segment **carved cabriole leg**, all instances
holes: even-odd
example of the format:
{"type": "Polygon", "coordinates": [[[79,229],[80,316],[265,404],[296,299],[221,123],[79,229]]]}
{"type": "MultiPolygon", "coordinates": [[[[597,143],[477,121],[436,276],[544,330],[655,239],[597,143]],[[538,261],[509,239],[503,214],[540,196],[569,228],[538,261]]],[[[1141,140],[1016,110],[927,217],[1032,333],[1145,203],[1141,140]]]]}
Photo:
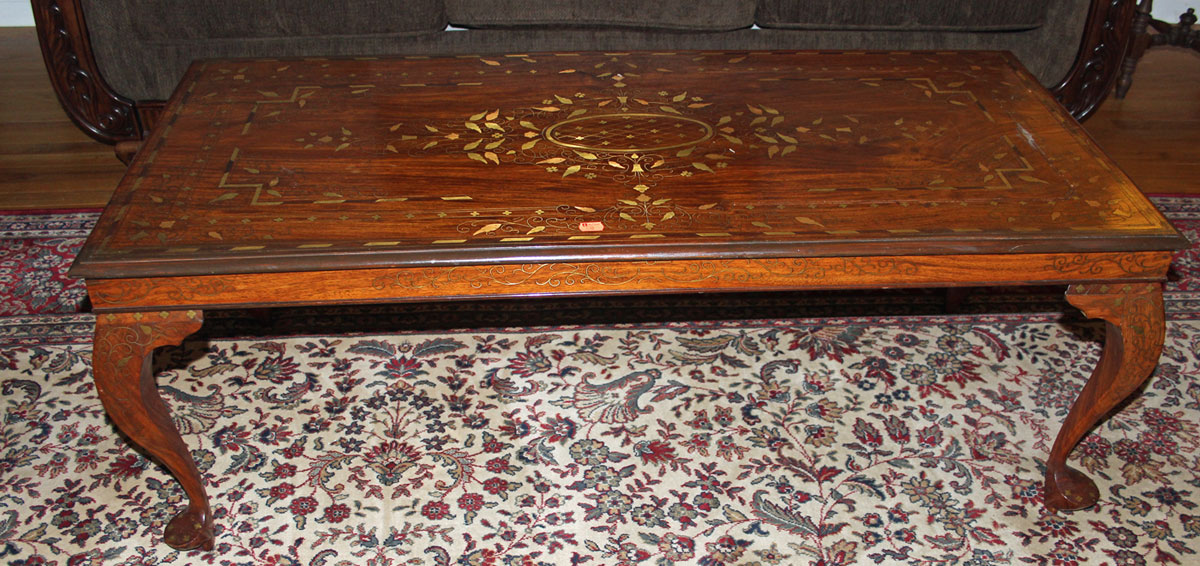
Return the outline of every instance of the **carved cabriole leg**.
{"type": "Polygon", "coordinates": [[[211,512],[200,474],[169,413],[167,407],[158,393],[152,370],[152,353],[156,347],[180,344],[184,338],[198,330],[202,324],[202,314],[198,311],[166,311],[141,313],[99,314],[97,318],[93,357],[94,378],[100,399],[109,417],[119,429],[157,461],[167,468],[181,484],[189,499],[188,507],[166,526],[164,539],[167,544],[178,549],[213,548],[213,529],[211,512]]]}
{"type": "Polygon", "coordinates": [[[1046,506],[1059,510],[1073,510],[1089,507],[1099,500],[1099,491],[1095,483],[1081,472],[1068,466],[1065,461],[1073,448],[1100,420],[1144,383],[1154,368],[1161,354],[1165,333],[1164,312],[1161,283],[1137,283],[1133,284],[1092,284],[1072,285],[1067,292],[1067,300],[1090,318],[1106,320],[1106,339],[1100,360],[1062,425],[1047,462],[1044,496],[1046,506]]]}

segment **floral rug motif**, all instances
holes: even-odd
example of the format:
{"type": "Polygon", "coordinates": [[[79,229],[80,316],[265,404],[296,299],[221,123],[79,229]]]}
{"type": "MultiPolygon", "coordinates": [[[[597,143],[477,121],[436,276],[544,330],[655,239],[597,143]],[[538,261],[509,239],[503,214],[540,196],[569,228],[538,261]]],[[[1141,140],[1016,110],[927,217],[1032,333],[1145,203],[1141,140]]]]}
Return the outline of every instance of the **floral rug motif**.
{"type": "Polygon", "coordinates": [[[1195,307],[1192,254],[1183,255],[1168,293],[1167,343],[1159,367],[1142,392],[1085,440],[1071,460],[1099,483],[1102,497],[1096,508],[1072,513],[1049,513],[1040,500],[1044,459],[1067,409],[1098,359],[1102,325],[1061,314],[860,317],[649,323],[271,336],[219,332],[158,354],[159,387],[207,481],[217,524],[216,552],[176,552],[161,543],[161,529],[186,500],[173,479],[119,438],[105,418],[91,383],[88,314],[0,316],[0,563],[14,564],[445,565],[768,565],[947,564],[959,565],[1196,564],[1200,521],[1200,310],[1195,307]]]}
{"type": "Polygon", "coordinates": [[[556,328],[192,342],[161,357],[160,388],[209,483],[218,529],[216,553],[176,553],[160,543],[161,528],[185,500],[172,480],[114,435],[91,389],[87,344],[5,346],[0,351],[4,418],[0,449],[0,553],[13,564],[742,564],[1113,564],[1190,563],[1199,531],[1197,471],[1200,327],[1196,321],[1171,322],[1164,359],[1146,391],[1085,441],[1074,457],[1101,484],[1103,497],[1096,509],[1066,514],[1049,513],[1041,503],[1042,464],[1053,435],[1098,355],[1098,325],[1064,325],[1038,317],[983,324],[913,321],[886,325],[840,321],[777,321],[598,328],[556,328]]]}
{"type": "Polygon", "coordinates": [[[98,217],[97,212],[64,212],[32,214],[0,214],[0,287],[6,290],[0,304],[0,316],[28,314],[81,312],[86,297],[86,290],[82,281],[67,277],[66,271],[98,217]]]}

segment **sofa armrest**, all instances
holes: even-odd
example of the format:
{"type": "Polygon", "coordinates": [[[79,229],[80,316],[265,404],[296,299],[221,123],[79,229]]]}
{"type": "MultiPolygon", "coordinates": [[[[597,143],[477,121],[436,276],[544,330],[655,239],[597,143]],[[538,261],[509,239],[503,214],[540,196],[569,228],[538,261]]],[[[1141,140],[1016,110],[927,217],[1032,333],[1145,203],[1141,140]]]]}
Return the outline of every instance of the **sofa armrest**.
{"type": "Polygon", "coordinates": [[[121,141],[141,139],[145,133],[139,119],[135,102],[119,95],[110,88],[101,75],[92,50],[81,5],[77,0],[32,0],[35,23],[44,60],[52,86],[60,102],[70,118],[79,128],[92,137],[105,143],[114,144],[121,141]]]}
{"type": "Polygon", "coordinates": [[[1131,31],[1137,4],[1136,0],[1092,0],[1079,50],[1069,74],[1051,91],[1076,119],[1082,121],[1091,115],[1112,90],[1120,73],[1121,65],[1127,53],[1132,36],[1131,31]]]}

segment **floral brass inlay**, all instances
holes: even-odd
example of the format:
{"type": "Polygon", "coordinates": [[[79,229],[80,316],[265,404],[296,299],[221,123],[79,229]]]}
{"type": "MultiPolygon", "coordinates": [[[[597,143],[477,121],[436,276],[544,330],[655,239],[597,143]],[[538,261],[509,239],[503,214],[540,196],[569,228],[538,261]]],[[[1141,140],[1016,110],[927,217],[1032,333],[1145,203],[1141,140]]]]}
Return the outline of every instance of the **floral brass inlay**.
{"type": "MultiPolygon", "coordinates": [[[[302,217],[303,222],[425,220],[450,223],[454,231],[429,237],[432,244],[451,245],[474,241],[521,242],[551,238],[575,240],[692,237],[717,239],[737,237],[734,232],[754,231],[768,237],[825,234],[852,236],[882,231],[844,223],[842,210],[889,205],[904,219],[947,205],[997,207],[1010,197],[997,192],[1056,182],[1036,156],[1037,142],[1023,126],[989,141],[995,151],[972,147],[978,167],[953,168],[934,162],[902,163],[914,172],[899,185],[879,172],[901,160],[911,146],[943,147],[969,137],[959,132],[957,114],[942,111],[945,120],[906,111],[926,101],[959,112],[980,113],[992,124],[1002,115],[990,112],[991,99],[976,97],[967,81],[944,82],[922,77],[866,77],[782,69],[759,81],[795,81],[787,94],[764,87],[759,96],[733,99],[680,86],[651,88],[647,69],[624,63],[622,54],[588,67],[559,68],[559,75],[589,75],[590,80],[555,82],[539,95],[494,100],[494,107],[437,109],[436,118],[419,112],[401,123],[319,123],[288,136],[299,148],[342,156],[348,175],[355,175],[382,151],[417,160],[432,153],[473,163],[472,168],[526,167],[532,187],[566,189],[546,191],[541,202],[499,203],[448,182],[446,194],[396,196],[388,187],[369,191],[353,186],[310,187],[299,181],[303,176],[287,169],[271,170],[234,149],[207,204],[244,205],[284,210],[293,205],[383,204],[381,213],[359,218],[331,206],[302,217]],[[750,195],[713,190],[720,177],[759,172],[767,161],[796,160],[783,170],[815,170],[839,150],[871,156],[861,187],[815,177],[768,207],[749,201],[750,195]],[[896,113],[884,113],[889,104],[848,105],[834,113],[821,104],[794,103],[823,89],[814,86],[831,80],[858,84],[865,102],[896,99],[896,113]],[[730,228],[732,214],[745,221],[737,231],[730,228]],[[428,203],[455,202],[463,206],[430,207],[428,203]],[[888,198],[864,199],[866,192],[878,192],[888,198]]],[[[291,86],[258,91],[241,130],[247,148],[254,147],[251,133],[281,121],[284,112],[319,111],[341,100],[329,86],[291,86]]],[[[1004,210],[988,217],[1014,231],[1035,232],[1044,216],[1052,222],[1064,214],[1058,204],[1078,199],[1074,189],[1050,197],[1029,218],[1004,210]]],[[[240,242],[241,226],[215,226],[205,233],[216,245],[229,240],[232,251],[256,251],[279,246],[269,241],[240,242]]],[[[1121,222],[1141,212],[1134,202],[1087,200],[1104,222],[1121,222]]],[[[144,227],[129,239],[153,238],[171,245],[172,231],[192,220],[185,216],[144,227]]],[[[413,78],[397,86],[406,89],[482,86],[486,83],[413,78]]],[[[351,96],[392,97],[396,87],[378,89],[365,81],[347,86],[351,96]]],[[[487,67],[508,68],[537,63],[530,57],[479,60],[487,67]]],[[[938,227],[923,225],[881,229],[889,235],[945,232],[938,227]]],[[[403,239],[380,235],[360,245],[376,249],[403,245],[403,239]]],[[[242,223],[285,222],[289,217],[282,212],[273,217],[247,214],[242,223]]],[[[213,115],[214,124],[235,124],[236,116],[213,115]]],[[[241,80],[244,69],[222,69],[234,82],[241,80]]],[[[460,162],[449,175],[475,175],[460,162]]],[[[195,253],[193,245],[168,248],[169,253],[195,253]]],[[[740,58],[720,62],[725,66],[742,62],[740,58]]]]}
{"type": "MultiPolygon", "coordinates": [[[[424,124],[423,129],[394,138],[385,147],[390,152],[437,152],[462,155],[489,167],[509,163],[536,166],[559,178],[610,180],[633,191],[610,206],[594,208],[575,203],[566,206],[576,213],[582,213],[608,225],[637,226],[649,232],[668,222],[682,228],[721,205],[717,202],[684,207],[671,198],[656,197],[651,191],[666,179],[711,175],[728,166],[742,148],[776,159],[796,150],[798,139],[784,132],[787,118],[771,107],[750,104],[713,113],[713,103],[685,92],[644,93],[621,86],[616,93],[590,95],[583,92],[555,95],[529,107],[483,110],[456,122],[424,124]]],[[[505,227],[527,234],[546,234],[556,227],[551,224],[528,226],[518,221],[525,216],[482,218],[466,222],[460,229],[473,235],[501,233],[505,227]]]]}
{"type": "Polygon", "coordinates": [[[577,117],[555,123],[544,130],[541,135],[549,142],[572,149],[626,153],[662,151],[696,145],[713,137],[713,128],[704,122],[690,118],[648,113],[625,113],[577,117]]]}

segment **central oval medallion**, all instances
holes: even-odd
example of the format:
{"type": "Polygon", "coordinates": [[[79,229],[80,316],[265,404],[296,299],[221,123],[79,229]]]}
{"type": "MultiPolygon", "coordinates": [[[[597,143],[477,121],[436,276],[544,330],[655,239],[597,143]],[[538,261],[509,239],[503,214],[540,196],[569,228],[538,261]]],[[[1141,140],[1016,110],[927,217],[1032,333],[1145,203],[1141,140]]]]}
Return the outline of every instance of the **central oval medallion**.
{"type": "Polygon", "coordinates": [[[704,142],[713,136],[712,126],[698,120],[683,117],[646,113],[622,113],[573,118],[550,125],[543,132],[544,138],[552,143],[573,149],[619,153],[650,152],[684,147],[704,142]]]}

